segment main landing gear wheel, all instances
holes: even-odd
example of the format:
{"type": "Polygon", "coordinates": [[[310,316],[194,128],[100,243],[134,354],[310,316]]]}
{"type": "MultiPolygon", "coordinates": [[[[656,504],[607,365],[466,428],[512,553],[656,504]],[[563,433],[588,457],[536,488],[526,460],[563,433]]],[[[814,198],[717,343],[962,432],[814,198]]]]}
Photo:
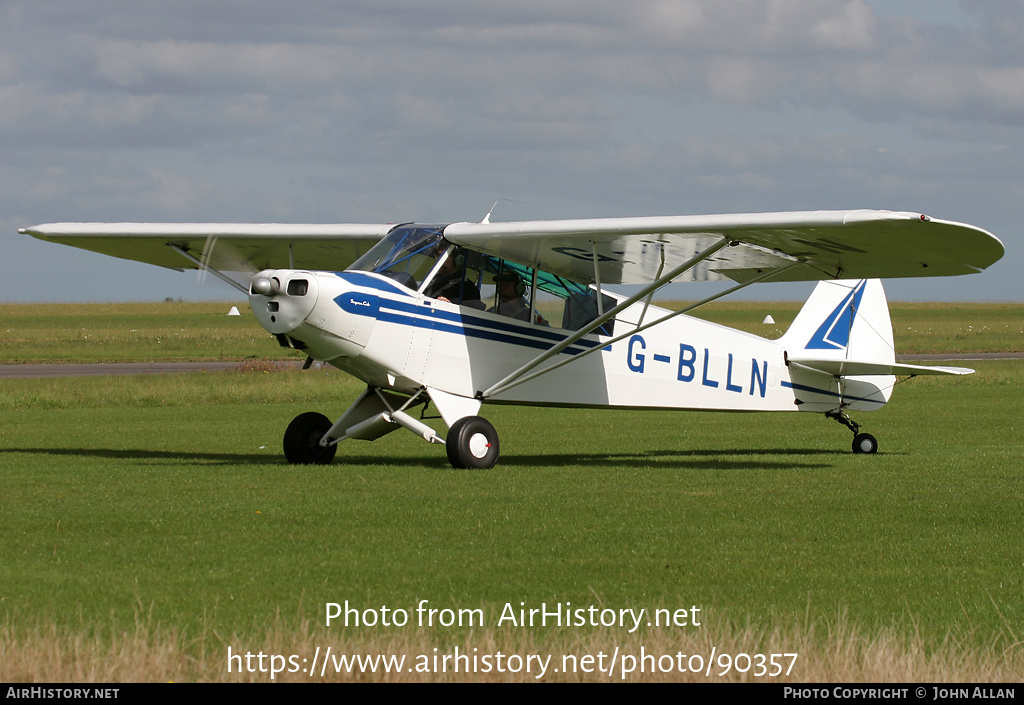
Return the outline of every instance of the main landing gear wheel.
{"type": "Polygon", "coordinates": [[[876,453],[878,445],[876,440],[871,434],[865,433],[861,433],[856,435],[853,441],[852,449],[855,454],[872,454],[876,453]]]}
{"type": "Polygon", "coordinates": [[[447,435],[446,446],[448,458],[454,468],[468,468],[485,469],[493,467],[499,457],[499,444],[497,432],[487,420],[477,416],[470,416],[458,420],[450,428],[447,435]]]}
{"type": "Polygon", "coordinates": [[[320,441],[333,424],[325,415],[315,412],[306,412],[295,417],[289,425],[284,435],[283,444],[285,456],[290,463],[297,464],[330,464],[334,457],[336,452],[336,445],[320,446],[320,441]]]}

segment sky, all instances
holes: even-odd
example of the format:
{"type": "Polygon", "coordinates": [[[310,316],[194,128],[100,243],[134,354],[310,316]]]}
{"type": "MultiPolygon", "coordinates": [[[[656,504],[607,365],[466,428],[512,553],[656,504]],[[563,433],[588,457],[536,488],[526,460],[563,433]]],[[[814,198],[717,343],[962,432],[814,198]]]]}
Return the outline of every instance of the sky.
{"type": "MultiPolygon", "coordinates": [[[[0,301],[84,301],[235,300],[241,296],[219,280],[96,255],[18,235],[18,227],[64,221],[376,223],[480,221],[499,198],[491,221],[865,208],[913,211],[982,227],[1002,239],[1008,254],[983,274],[964,277],[893,280],[885,284],[891,300],[1022,301],[1023,238],[1016,224],[1024,203],[1024,7],[1018,0],[609,0],[431,1],[129,0],[0,0],[0,239],[4,254],[0,301]]],[[[767,284],[744,290],[740,298],[800,299],[808,285],[767,284]]],[[[674,285],[673,298],[694,298],[688,285],[674,285]]]]}

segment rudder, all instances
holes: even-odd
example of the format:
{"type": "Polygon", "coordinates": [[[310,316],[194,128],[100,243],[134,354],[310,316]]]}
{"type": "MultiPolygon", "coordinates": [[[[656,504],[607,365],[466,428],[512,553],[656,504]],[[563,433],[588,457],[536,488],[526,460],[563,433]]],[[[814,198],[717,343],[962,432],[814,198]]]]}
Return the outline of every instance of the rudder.
{"type": "Polygon", "coordinates": [[[895,379],[887,368],[895,362],[892,328],[886,298],[880,280],[868,280],[833,280],[820,282],[785,335],[779,341],[785,350],[795,399],[801,411],[836,413],[846,410],[877,410],[889,400],[895,379]]]}
{"type": "Polygon", "coordinates": [[[886,297],[880,279],[866,280],[826,280],[819,283],[780,342],[784,345],[790,356],[826,359],[844,359],[883,363],[895,362],[892,328],[886,297]]]}

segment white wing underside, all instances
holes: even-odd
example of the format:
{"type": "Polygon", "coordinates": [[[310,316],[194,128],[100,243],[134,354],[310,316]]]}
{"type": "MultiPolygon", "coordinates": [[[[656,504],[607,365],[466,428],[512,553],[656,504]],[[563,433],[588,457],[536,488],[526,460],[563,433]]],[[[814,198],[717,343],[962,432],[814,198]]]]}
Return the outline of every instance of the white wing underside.
{"type": "Polygon", "coordinates": [[[112,256],[180,270],[197,268],[168,245],[173,245],[202,259],[210,268],[230,271],[257,271],[270,268],[295,268],[317,270],[341,271],[386,235],[393,226],[388,224],[243,224],[218,223],[52,223],[20,230],[46,241],[68,245],[112,256]]]}
{"type": "MultiPolygon", "coordinates": [[[[933,219],[915,213],[856,210],[692,216],[650,217],[498,223],[455,223],[444,228],[445,239],[467,248],[533,266],[576,281],[606,284],[648,284],[726,238],[731,244],[673,280],[690,281],[729,279],[744,283],[769,271],[787,269],[767,281],[799,281],[844,278],[875,278],[958,275],[979,272],[1003,256],[1003,244],[990,233],[969,225],[933,219]]],[[[393,228],[388,224],[236,224],[54,223],[21,230],[40,239],[175,269],[195,268],[169,244],[193,254],[212,252],[208,264],[215,269],[301,268],[341,271],[393,228]]]]}
{"type": "Polygon", "coordinates": [[[508,223],[454,224],[445,229],[446,240],[515,261],[537,264],[542,268],[577,280],[594,281],[594,258],[598,260],[600,283],[647,284],[724,238],[734,243],[674,280],[683,281],[726,279],[744,282],[772,269],[790,268],[768,281],[790,281],[956,275],[979,272],[1003,256],[1001,241],[985,231],[968,225],[933,219],[914,213],[856,210],[551,221],[508,223]],[[804,266],[789,267],[795,261],[804,266]]]}

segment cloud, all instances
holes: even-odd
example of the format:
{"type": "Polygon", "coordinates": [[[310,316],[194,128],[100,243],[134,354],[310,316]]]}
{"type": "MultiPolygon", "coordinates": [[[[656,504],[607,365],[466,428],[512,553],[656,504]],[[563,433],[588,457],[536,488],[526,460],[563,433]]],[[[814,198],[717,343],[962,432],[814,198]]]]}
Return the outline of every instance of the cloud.
{"type": "Polygon", "coordinates": [[[961,12],[922,16],[879,15],[865,0],[669,0],[482,3],[461,0],[282,4],[268,0],[150,3],[98,0],[87,3],[15,0],[0,7],[0,144],[5,154],[0,210],[31,219],[139,219],[444,219],[484,213],[498,196],[534,203],[498,208],[520,218],[860,206],[932,209],[934,202],[961,219],[1014,209],[1024,195],[1021,164],[1024,105],[1024,5],[996,0],[965,3],[961,12]]]}
{"type": "Polygon", "coordinates": [[[192,2],[137,15],[134,33],[146,38],[128,38],[130,22],[121,17],[113,30],[95,23],[75,24],[62,47],[75,65],[69,72],[42,65],[52,89],[28,80],[35,89],[64,94],[90,87],[109,96],[199,96],[214,105],[244,96],[264,96],[261,114],[287,120],[292,100],[313,104],[318,96],[344,96],[327,108],[379,110],[382,105],[407,105],[409,100],[446,102],[450,113],[433,112],[434,120],[474,119],[496,103],[515,104],[539,93],[551,100],[583,99],[600,109],[614,93],[675,94],[679,100],[712,100],[735,106],[776,108],[781,105],[839,106],[867,119],[896,121],[906,115],[933,116],[948,112],[980,121],[1014,122],[1022,104],[1022,62],[999,63],[982,38],[996,29],[968,32],[951,43],[938,41],[930,26],[905,22],[880,23],[868,4],[859,0],[781,0],[722,3],[652,1],[631,3],[627,13],[619,3],[564,3],[554,7],[529,1],[490,15],[475,4],[449,2],[427,8],[420,3],[399,3],[382,12],[362,3],[346,3],[346,11],[329,12],[300,7],[285,20],[272,4],[248,2],[236,28],[231,26],[222,10],[200,20],[192,2]],[[167,26],[167,33],[155,39],[156,25],[167,26]]]}

